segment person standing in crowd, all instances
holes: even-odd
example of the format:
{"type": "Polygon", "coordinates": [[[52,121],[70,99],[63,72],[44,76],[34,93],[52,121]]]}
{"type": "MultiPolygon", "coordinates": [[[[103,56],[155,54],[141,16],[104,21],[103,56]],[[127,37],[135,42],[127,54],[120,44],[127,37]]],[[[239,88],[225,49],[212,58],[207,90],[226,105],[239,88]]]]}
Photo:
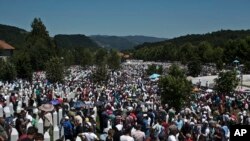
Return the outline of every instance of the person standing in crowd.
{"type": "Polygon", "coordinates": [[[44,130],[47,131],[47,130],[51,130],[52,125],[53,127],[53,122],[52,113],[47,111],[43,111],[44,126],[44,130]]]}
{"type": "Polygon", "coordinates": [[[159,136],[161,132],[163,129],[162,125],[160,124],[160,120],[157,120],[156,124],[151,128],[154,130],[154,134],[153,132],[155,140],[158,141],[159,141],[159,136]]]}
{"type": "Polygon", "coordinates": [[[214,134],[214,138],[213,136],[214,141],[222,141],[222,130],[220,125],[218,124],[216,124],[215,133],[214,134]]]}
{"type": "Polygon", "coordinates": [[[106,141],[114,141],[113,138],[114,133],[113,129],[109,129],[108,134],[107,138],[106,136],[106,141]]]}
{"type": "Polygon", "coordinates": [[[34,141],[44,141],[44,135],[41,133],[37,133],[34,138],[34,141]]]}
{"type": "Polygon", "coordinates": [[[115,131],[113,136],[113,140],[116,141],[120,141],[120,138],[122,134],[122,131],[120,130],[116,127],[114,127],[114,131],[115,131]]]}
{"type": "Polygon", "coordinates": [[[5,122],[3,117],[0,117],[0,136],[3,140],[7,140],[8,139],[8,135],[7,132],[4,127],[5,127],[5,122]]]}
{"type": "Polygon", "coordinates": [[[75,138],[79,135],[77,134],[83,133],[82,118],[81,116],[77,115],[76,117],[75,115],[74,124],[75,122],[74,136],[73,135],[74,139],[77,139],[75,138]]]}
{"type": "Polygon", "coordinates": [[[21,112],[17,114],[17,118],[15,122],[15,128],[17,129],[19,136],[20,136],[25,133],[26,129],[27,122],[25,118],[25,114],[24,110],[21,110],[21,112]]]}
{"type": "Polygon", "coordinates": [[[85,136],[86,140],[89,141],[98,141],[99,139],[99,137],[92,131],[94,131],[92,127],[90,127],[87,132],[80,133],[84,136],[85,136]]]}
{"type": "Polygon", "coordinates": [[[181,130],[184,124],[183,120],[181,116],[182,115],[178,115],[178,118],[176,122],[175,122],[179,131],[181,130]]]}
{"type": "Polygon", "coordinates": [[[70,121],[68,116],[65,116],[64,120],[62,124],[63,124],[64,132],[64,133],[65,140],[69,139],[67,140],[73,141],[74,140],[73,135],[73,127],[70,121]]]}
{"type": "Polygon", "coordinates": [[[26,134],[22,134],[18,140],[19,141],[33,141],[35,137],[38,132],[38,129],[34,127],[29,127],[26,134]]]}
{"type": "Polygon", "coordinates": [[[189,134],[186,134],[186,136],[185,141],[193,141],[191,134],[187,133],[189,134]]]}
{"type": "Polygon", "coordinates": [[[145,141],[146,140],[146,136],[144,132],[141,131],[141,125],[139,124],[137,124],[135,128],[137,130],[133,132],[132,131],[131,135],[134,139],[136,141],[145,141]]]}
{"type": "Polygon", "coordinates": [[[120,141],[134,141],[134,139],[135,138],[131,137],[131,128],[127,127],[129,128],[125,129],[124,134],[120,137],[120,141]]]}
{"type": "Polygon", "coordinates": [[[17,98],[14,92],[12,92],[10,98],[10,100],[8,101],[12,102],[13,106],[13,109],[16,110],[17,109],[17,105],[18,103],[17,98]]]}
{"type": "Polygon", "coordinates": [[[170,125],[172,126],[169,126],[169,135],[167,141],[177,141],[177,140],[176,136],[178,132],[178,128],[174,125],[170,125]]]}
{"type": "Polygon", "coordinates": [[[147,114],[143,114],[143,120],[142,127],[142,131],[145,133],[146,137],[146,138],[150,136],[150,126],[148,120],[147,114]]]}

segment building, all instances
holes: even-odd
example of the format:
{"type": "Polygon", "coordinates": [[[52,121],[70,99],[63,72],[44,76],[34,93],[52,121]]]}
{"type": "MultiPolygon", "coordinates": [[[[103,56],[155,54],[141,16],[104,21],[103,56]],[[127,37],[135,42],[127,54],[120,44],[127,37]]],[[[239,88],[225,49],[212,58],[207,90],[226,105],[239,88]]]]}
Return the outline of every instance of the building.
{"type": "Polygon", "coordinates": [[[4,41],[2,40],[0,40],[0,58],[7,59],[5,58],[9,57],[13,55],[13,52],[15,48],[4,41]]]}

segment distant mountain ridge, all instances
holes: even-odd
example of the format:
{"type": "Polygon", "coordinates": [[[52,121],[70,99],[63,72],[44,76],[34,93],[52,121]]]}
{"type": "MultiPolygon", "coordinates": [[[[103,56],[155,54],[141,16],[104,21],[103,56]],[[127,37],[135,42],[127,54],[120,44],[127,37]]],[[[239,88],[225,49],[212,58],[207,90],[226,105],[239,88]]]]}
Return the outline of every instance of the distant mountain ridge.
{"type": "Polygon", "coordinates": [[[93,35],[89,37],[96,42],[99,46],[106,48],[114,48],[119,50],[123,50],[132,49],[136,46],[140,44],[147,43],[145,42],[150,43],[157,42],[167,40],[166,38],[161,38],[145,36],[135,35],[137,36],[117,36],[99,35],[93,35]]]}
{"type": "MultiPolygon", "coordinates": [[[[133,47],[146,42],[150,43],[155,42],[166,40],[165,38],[160,38],[144,36],[114,36],[102,35],[86,36],[83,34],[74,34],[70,35],[64,34],[59,34],[52,37],[57,47],[62,48],[83,48],[81,47],[88,48],[96,48],[100,47],[109,48],[114,48],[118,50],[122,50],[133,49],[133,47]]],[[[20,49],[24,47],[25,47],[25,39],[29,32],[23,29],[13,26],[0,24],[0,40],[4,40],[5,41],[16,48],[16,49],[20,49]]]]}

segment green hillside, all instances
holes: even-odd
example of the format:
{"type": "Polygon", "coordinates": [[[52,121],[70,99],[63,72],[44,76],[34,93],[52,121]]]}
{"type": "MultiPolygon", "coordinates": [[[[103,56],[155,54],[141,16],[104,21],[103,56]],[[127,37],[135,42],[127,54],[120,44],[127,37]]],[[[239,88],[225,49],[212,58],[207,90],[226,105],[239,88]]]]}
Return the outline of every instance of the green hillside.
{"type": "Polygon", "coordinates": [[[17,49],[21,48],[25,46],[25,40],[27,33],[28,32],[24,30],[13,26],[4,25],[0,24],[0,40],[3,40],[11,45],[17,49]]]}
{"type": "Polygon", "coordinates": [[[250,62],[247,61],[250,60],[250,30],[222,30],[220,31],[204,34],[188,35],[175,38],[160,42],[152,43],[146,43],[136,46],[133,52],[133,57],[136,59],[140,59],[152,61],[180,61],[184,64],[194,60],[199,61],[202,63],[216,63],[222,65],[223,62],[228,64],[232,63],[234,59],[238,59],[242,63],[249,63],[250,68],[250,62]]]}
{"type": "Polygon", "coordinates": [[[78,35],[57,35],[54,37],[54,41],[55,41],[57,47],[62,48],[98,48],[99,46],[93,41],[88,37],[84,35],[76,34],[78,35]]]}
{"type": "MultiPolygon", "coordinates": [[[[53,37],[55,43],[58,48],[95,48],[99,47],[97,44],[88,37],[84,35],[55,35],[54,39],[53,37]]],[[[21,48],[25,47],[25,43],[26,37],[28,33],[26,30],[17,27],[6,25],[0,24],[0,40],[3,40],[11,45],[17,49],[21,49],[21,48]]]]}
{"type": "Polygon", "coordinates": [[[168,44],[170,43],[178,46],[182,45],[186,43],[190,43],[193,45],[197,45],[205,41],[215,46],[220,46],[225,44],[228,40],[232,39],[232,40],[236,39],[240,39],[250,35],[250,30],[222,30],[218,31],[204,34],[192,34],[178,37],[160,42],[151,43],[147,43],[136,46],[135,49],[146,47],[152,47],[160,45],[168,44]]]}

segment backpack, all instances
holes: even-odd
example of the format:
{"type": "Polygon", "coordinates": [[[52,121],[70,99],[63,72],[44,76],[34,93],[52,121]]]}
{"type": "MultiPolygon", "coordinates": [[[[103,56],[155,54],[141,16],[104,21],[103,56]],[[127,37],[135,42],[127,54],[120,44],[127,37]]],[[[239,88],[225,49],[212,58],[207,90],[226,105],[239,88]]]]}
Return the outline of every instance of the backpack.
{"type": "Polygon", "coordinates": [[[165,139],[166,135],[165,129],[162,125],[161,128],[161,130],[158,136],[160,140],[161,140],[165,139]]]}

